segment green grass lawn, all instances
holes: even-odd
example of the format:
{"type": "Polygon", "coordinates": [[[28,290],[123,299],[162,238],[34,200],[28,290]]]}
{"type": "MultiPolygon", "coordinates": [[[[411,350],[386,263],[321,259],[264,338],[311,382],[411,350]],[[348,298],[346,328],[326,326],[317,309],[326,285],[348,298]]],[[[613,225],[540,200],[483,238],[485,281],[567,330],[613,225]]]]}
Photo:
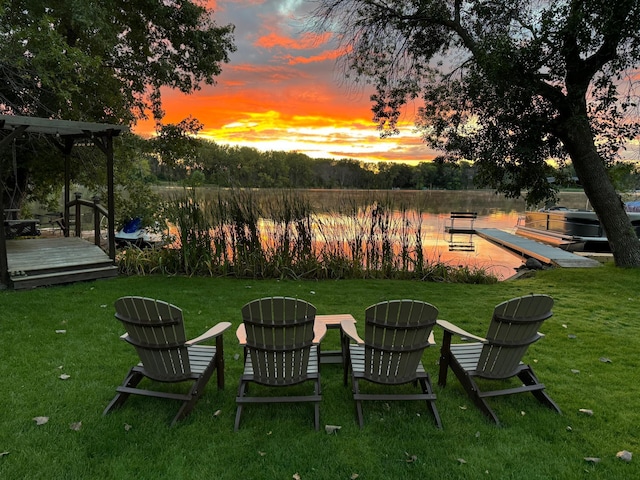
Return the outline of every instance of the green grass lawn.
{"type": "MultiPolygon", "coordinates": [[[[640,318],[640,271],[606,268],[542,271],[534,278],[491,285],[438,284],[407,281],[269,281],[145,276],[124,278],[18,292],[0,291],[0,386],[0,479],[178,479],[292,479],[395,479],[413,478],[614,479],[640,478],[639,458],[627,463],[615,457],[622,449],[640,455],[640,318]],[[488,422],[470,402],[453,374],[446,388],[434,387],[444,428],[437,431],[424,402],[369,402],[364,404],[365,428],[358,429],[350,387],[343,387],[341,366],[322,365],[321,424],[342,426],[335,435],[313,429],[313,408],[309,405],[246,406],[240,431],[234,434],[235,394],[242,367],[242,353],[235,336],[242,304],[258,297],[280,295],[299,297],[314,303],[321,314],[352,313],[362,334],[365,307],[384,299],[411,298],[427,301],[439,307],[440,317],[483,336],[494,306],[504,300],[527,293],[547,293],[555,298],[554,316],[543,325],[544,338],[530,348],[526,358],[563,412],[561,416],[543,407],[529,394],[489,400],[503,423],[500,428],[488,422]],[[193,338],[218,321],[231,321],[234,327],[225,333],[226,389],[218,392],[214,377],[190,416],[173,429],[168,426],[179,405],[168,400],[133,397],[122,408],[104,417],[101,413],[137,356],[133,348],[118,339],[124,328],[114,317],[113,302],[122,295],[148,296],[172,302],[183,309],[187,334],[193,338]],[[47,424],[37,425],[33,417],[49,417],[47,424]],[[584,457],[599,457],[599,463],[587,462],[584,457]],[[593,410],[593,415],[581,414],[580,409],[593,410]]],[[[437,382],[438,347],[425,351],[424,364],[437,382]]],[[[338,348],[338,332],[329,330],[322,348],[338,348]]]]}

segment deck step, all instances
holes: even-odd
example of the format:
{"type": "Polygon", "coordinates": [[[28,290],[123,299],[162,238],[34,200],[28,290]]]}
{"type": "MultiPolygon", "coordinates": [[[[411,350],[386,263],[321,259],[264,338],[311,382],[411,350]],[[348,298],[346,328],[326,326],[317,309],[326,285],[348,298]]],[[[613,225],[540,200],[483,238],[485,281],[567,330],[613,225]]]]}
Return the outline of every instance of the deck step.
{"type": "Polygon", "coordinates": [[[29,274],[19,275],[13,274],[10,278],[15,290],[68,283],[116,277],[118,274],[118,267],[113,265],[79,269],[71,271],[65,271],[33,275],[29,274]]]}

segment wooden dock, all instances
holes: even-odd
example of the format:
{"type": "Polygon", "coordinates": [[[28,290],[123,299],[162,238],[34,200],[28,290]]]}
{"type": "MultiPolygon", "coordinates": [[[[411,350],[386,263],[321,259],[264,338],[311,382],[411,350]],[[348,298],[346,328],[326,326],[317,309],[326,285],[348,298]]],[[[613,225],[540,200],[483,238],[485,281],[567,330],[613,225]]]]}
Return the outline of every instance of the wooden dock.
{"type": "Polygon", "coordinates": [[[48,285],[67,283],[113,277],[117,276],[117,268],[107,254],[98,246],[78,237],[60,237],[56,238],[21,239],[7,240],[7,260],[11,286],[16,290],[48,285]]]}
{"type": "Polygon", "coordinates": [[[543,263],[554,265],[561,267],[576,268],[589,268],[601,266],[601,263],[596,260],[589,258],[580,256],[564,250],[513,234],[508,233],[502,230],[489,228],[485,229],[476,229],[476,234],[485,239],[522,255],[534,258],[543,263]]]}

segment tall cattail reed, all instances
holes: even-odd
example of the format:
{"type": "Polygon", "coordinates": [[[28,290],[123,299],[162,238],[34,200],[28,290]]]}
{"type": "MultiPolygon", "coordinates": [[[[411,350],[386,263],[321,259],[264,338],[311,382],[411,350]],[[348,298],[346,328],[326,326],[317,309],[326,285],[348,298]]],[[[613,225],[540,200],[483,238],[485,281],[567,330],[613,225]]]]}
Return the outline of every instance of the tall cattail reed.
{"type": "Polygon", "coordinates": [[[244,278],[401,278],[445,281],[494,282],[495,278],[482,269],[453,267],[437,262],[429,263],[425,258],[422,239],[422,210],[409,209],[405,204],[395,205],[389,195],[380,197],[370,193],[354,197],[337,193],[333,208],[321,208],[316,213],[305,191],[283,190],[220,189],[212,191],[186,189],[166,202],[164,213],[169,223],[175,226],[177,240],[169,248],[161,249],[162,253],[139,255],[141,265],[134,265],[136,256],[130,254],[121,256],[121,271],[143,273],[150,271],[194,275],[231,275],[244,278]],[[161,260],[154,261],[148,258],[155,255],[161,260]]]}

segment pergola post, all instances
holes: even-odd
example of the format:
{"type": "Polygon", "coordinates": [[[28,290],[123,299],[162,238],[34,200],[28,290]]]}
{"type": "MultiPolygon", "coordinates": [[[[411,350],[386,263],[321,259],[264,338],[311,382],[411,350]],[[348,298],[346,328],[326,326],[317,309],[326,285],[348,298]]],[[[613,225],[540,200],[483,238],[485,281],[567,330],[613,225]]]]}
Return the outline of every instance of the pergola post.
{"type": "Polygon", "coordinates": [[[107,201],[108,221],[108,230],[107,234],[108,242],[108,253],[110,258],[115,261],[115,208],[114,175],[114,163],[113,138],[110,133],[107,137],[105,153],[107,158],[107,193],[108,197],[107,201]]]}

